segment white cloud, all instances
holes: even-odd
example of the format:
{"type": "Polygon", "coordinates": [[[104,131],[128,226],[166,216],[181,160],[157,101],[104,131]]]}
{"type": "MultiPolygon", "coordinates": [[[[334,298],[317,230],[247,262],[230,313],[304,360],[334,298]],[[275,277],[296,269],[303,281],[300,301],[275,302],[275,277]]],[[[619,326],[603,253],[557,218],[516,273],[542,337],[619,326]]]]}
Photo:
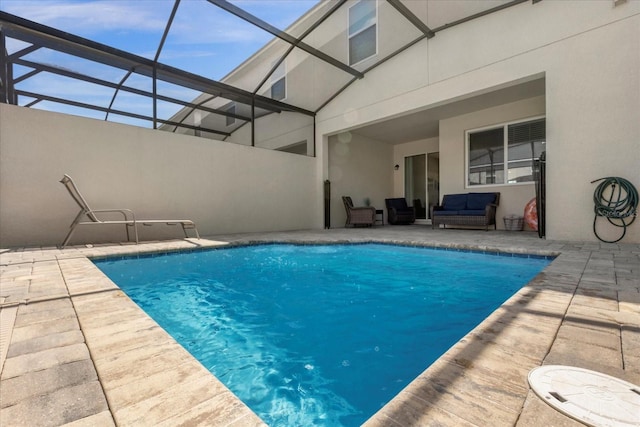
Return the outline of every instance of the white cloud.
{"type": "Polygon", "coordinates": [[[231,2],[241,8],[267,22],[279,29],[284,30],[296,20],[309,10],[315,6],[321,0],[237,0],[231,2]]]}
{"type": "Polygon", "coordinates": [[[93,34],[105,31],[132,30],[143,31],[156,31],[164,29],[173,4],[171,0],[138,1],[124,0],[71,1],[57,0],[38,1],[30,0],[3,0],[1,8],[5,11],[36,22],[76,34],[93,34]]]}
{"type": "MultiPolygon", "coordinates": [[[[110,33],[115,34],[134,34],[153,33],[157,39],[164,30],[174,4],[174,0],[1,0],[0,9],[9,13],[80,36],[90,38],[98,34],[110,33]]],[[[266,43],[273,36],[247,23],[205,0],[185,0],[180,3],[170,34],[176,44],[266,43]]],[[[313,6],[319,0],[241,0],[233,3],[282,30],[313,6]]]]}
{"type": "Polygon", "coordinates": [[[169,41],[178,44],[196,44],[201,45],[243,43],[264,43],[271,38],[261,30],[224,11],[220,8],[203,0],[181,2],[169,35],[169,41]]]}

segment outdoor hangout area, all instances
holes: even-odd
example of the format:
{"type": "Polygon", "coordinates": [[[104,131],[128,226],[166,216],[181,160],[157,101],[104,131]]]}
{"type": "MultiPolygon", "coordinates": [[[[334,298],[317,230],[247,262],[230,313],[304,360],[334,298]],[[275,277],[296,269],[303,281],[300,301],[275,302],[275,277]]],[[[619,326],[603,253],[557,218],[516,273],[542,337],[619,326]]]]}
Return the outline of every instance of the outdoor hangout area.
{"type": "Polygon", "coordinates": [[[640,222],[638,218],[640,178],[640,2],[631,0],[512,0],[472,1],[406,0],[189,1],[65,0],[53,4],[5,0],[0,5],[0,426],[137,425],[518,426],[638,425],[640,415],[640,222]],[[616,406],[574,389],[596,380],[599,396],[616,394],[616,406]],[[323,329],[318,321],[336,319],[348,330],[323,329]],[[394,310],[411,302],[422,308],[413,313],[394,310]],[[385,372],[389,360],[408,370],[385,372]],[[423,343],[439,350],[428,358],[423,343]],[[383,338],[383,325],[392,325],[390,336],[383,338]]]}
{"type": "MultiPolygon", "coordinates": [[[[229,1],[166,2],[155,9],[136,2],[119,4],[132,19],[151,13],[159,14],[154,28],[135,27],[144,49],[127,45],[127,38],[95,40],[97,28],[73,27],[73,22],[61,20],[58,27],[39,22],[16,2],[8,1],[0,8],[1,40],[7,51],[2,57],[0,111],[2,119],[2,195],[0,239],[4,247],[61,244],[76,210],[57,182],[66,173],[79,183],[93,209],[125,207],[145,219],[191,219],[201,234],[343,227],[349,221],[341,197],[350,196],[354,206],[371,206],[385,213],[384,222],[392,221],[385,199],[404,199],[415,211],[415,222],[434,225],[432,211],[448,194],[501,193],[488,225],[507,230],[506,218],[523,217],[535,198],[538,231],[525,220],[521,230],[552,239],[639,242],[640,228],[631,222],[638,210],[628,197],[630,210],[604,211],[619,188],[637,189],[639,184],[636,116],[638,98],[633,90],[639,79],[635,64],[638,2],[600,0],[588,3],[519,0],[490,2],[311,1],[283,7],[284,28],[269,23],[269,11],[245,10],[229,1]],[[207,67],[207,55],[180,64],[173,53],[185,45],[189,33],[205,34],[212,22],[246,31],[255,45],[245,56],[207,67]],[[623,179],[632,186],[598,187],[606,176],[623,179]],[[567,26],[561,16],[573,16],[580,9],[580,17],[567,26]],[[504,22],[514,34],[504,39],[504,22]],[[65,84],[73,84],[77,91],[64,91],[65,84]],[[594,204],[595,192],[605,198],[594,204]]],[[[121,241],[122,233],[82,226],[73,236],[75,242],[121,241]]],[[[239,50],[243,44],[211,35],[196,48],[239,50]]],[[[143,227],[141,240],[176,237],[169,227],[143,227]]]]}

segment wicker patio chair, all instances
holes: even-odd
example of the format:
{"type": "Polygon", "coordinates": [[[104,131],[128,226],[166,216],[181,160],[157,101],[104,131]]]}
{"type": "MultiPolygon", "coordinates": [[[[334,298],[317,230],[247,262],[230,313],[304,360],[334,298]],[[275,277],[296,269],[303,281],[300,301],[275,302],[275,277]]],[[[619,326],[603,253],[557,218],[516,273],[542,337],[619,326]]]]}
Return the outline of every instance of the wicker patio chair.
{"type": "Polygon", "coordinates": [[[345,208],[347,216],[345,226],[350,225],[356,226],[359,225],[373,226],[375,221],[375,215],[376,211],[374,207],[354,207],[351,197],[347,196],[343,196],[342,198],[345,208]]]}

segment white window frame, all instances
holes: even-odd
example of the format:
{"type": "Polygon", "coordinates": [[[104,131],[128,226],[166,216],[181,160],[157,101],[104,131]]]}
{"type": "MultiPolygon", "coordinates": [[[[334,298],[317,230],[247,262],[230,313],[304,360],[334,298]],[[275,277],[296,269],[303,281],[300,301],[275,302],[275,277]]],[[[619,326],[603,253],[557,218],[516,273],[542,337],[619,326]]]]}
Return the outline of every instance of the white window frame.
{"type": "Polygon", "coordinates": [[[378,55],[379,39],[378,2],[377,0],[358,0],[348,8],[347,19],[347,61],[351,67],[359,64],[372,58],[378,55]],[[375,26],[375,52],[371,55],[353,63],[350,63],[351,53],[350,42],[352,38],[358,35],[372,27],[375,26]],[[354,33],[351,33],[350,21],[351,11],[352,8],[365,1],[373,1],[375,4],[375,18],[374,22],[370,25],[354,33]]]}
{"type": "Polygon", "coordinates": [[[270,97],[275,100],[282,101],[286,100],[287,96],[287,78],[286,61],[282,61],[274,71],[271,75],[270,80],[271,80],[270,93],[270,97]],[[273,97],[273,86],[281,80],[283,80],[284,84],[284,96],[277,99],[273,97]]]}
{"type": "Polygon", "coordinates": [[[546,116],[540,115],[496,124],[467,130],[465,132],[465,189],[501,186],[507,186],[530,185],[536,181],[514,182],[508,182],[508,168],[509,164],[508,151],[508,137],[509,139],[508,130],[510,125],[515,125],[541,119],[545,119],[546,123],[546,116]],[[503,129],[503,146],[504,158],[503,173],[505,182],[497,183],[471,185],[469,181],[470,171],[470,134],[489,130],[501,128],[503,129]]]}

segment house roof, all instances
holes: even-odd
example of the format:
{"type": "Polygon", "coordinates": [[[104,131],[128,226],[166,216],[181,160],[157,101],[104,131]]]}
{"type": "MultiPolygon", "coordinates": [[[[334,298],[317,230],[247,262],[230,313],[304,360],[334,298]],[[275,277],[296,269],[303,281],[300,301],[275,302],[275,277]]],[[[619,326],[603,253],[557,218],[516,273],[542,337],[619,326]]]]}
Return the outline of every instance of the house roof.
{"type": "MultiPolygon", "coordinates": [[[[378,27],[393,29],[377,42],[375,55],[360,60],[349,57],[349,49],[344,48],[351,40],[357,45],[358,41],[350,31],[349,10],[360,2],[353,0],[323,0],[284,30],[269,21],[225,0],[199,0],[203,11],[228,14],[237,22],[271,38],[261,49],[239,64],[233,64],[225,76],[217,77],[181,68],[162,58],[163,47],[172,41],[172,26],[180,16],[183,6],[176,0],[153,55],[142,56],[32,21],[29,16],[21,17],[0,11],[0,56],[0,102],[52,110],[63,107],[75,108],[74,114],[103,115],[105,120],[129,120],[143,126],[173,130],[184,128],[227,136],[231,130],[212,121],[202,124],[186,119],[197,113],[231,118],[245,123],[263,115],[286,111],[313,116],[357,80],[366,78],[367,73],[425,38],[437,37],[438,33],[465,22],[530,0],[471,2],[455,2],[388,0],[376,2],[376,18],[364,17],[378,27]],[[55,76],[66,81],[80,82],[87,88],[105,94],[100,98],[86,99],[72,93],[62,94],[51,85],[37,84],[46,76],[55,76]],[[304,85],[288,85],[285,99],[269,90],[281,74],[287,78],[295,74],[309,82],[304,85]],[[145,107],[119,108],[117,100],[125,94],[146,100],[145,107]],[[226,107],[230,102],[241,107],[232,110],[226,107]]],[[[212,33],[211,28],[192,28],[193,32],[212,33]]]]}

